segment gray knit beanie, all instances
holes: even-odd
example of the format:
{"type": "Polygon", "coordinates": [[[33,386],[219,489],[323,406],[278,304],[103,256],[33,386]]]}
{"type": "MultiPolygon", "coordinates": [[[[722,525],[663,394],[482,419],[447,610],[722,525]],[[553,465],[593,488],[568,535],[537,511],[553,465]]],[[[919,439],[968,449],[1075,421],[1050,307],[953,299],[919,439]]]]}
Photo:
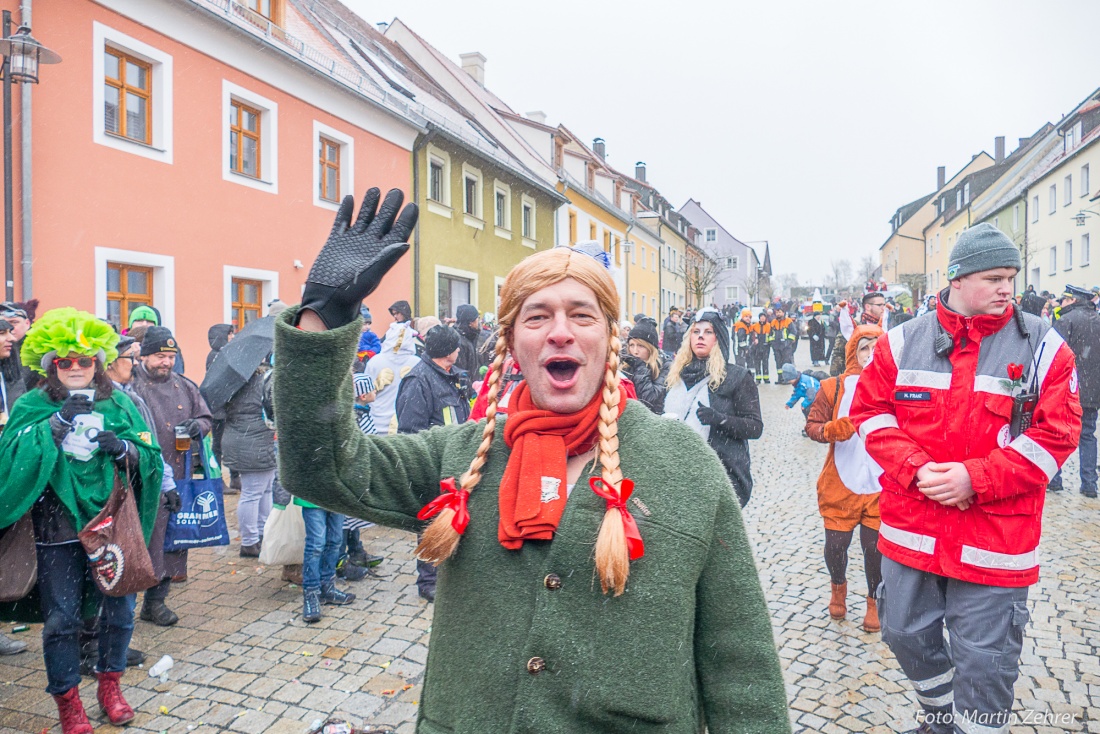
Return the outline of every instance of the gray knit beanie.
{"type": "Polygon", "coordinates": [[[953,280],[974,273],[1004,267],[1014,268],[1019,271],[1022,265],[1019,251],[1015,244],[1000,230],[988,223],[982,223],[968,229],[958,239],[950,254],[947,272],[947,280],[953,280]]]}

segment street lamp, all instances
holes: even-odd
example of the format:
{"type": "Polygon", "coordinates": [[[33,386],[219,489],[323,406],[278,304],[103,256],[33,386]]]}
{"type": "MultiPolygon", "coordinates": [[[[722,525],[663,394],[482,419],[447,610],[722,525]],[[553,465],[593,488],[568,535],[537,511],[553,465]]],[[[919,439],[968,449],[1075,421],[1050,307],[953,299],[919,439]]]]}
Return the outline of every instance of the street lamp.
{"type": "Polygon", "coordinates": [[[16,83],[38,84],[38,65],[59,63],[62,57],[45,47],[31,36],[29,26],[21,25],[12,36],[11,31],[11,12],[5,9],[2,13],[2,28],[3,36],[0,40],[0,53],[3,57],[0,73],[2,77],[3,99],[4,208],[5,240],[5,298],[9,301],[14,300],[14,281],[12,177],[12,139],[11,84],[16,83]]]}
{"type": "Polygon", "coordinates": [[[1073,218],[1075,221],[1077,226],[1082,227],[1086,225],[1086,220],[1088,215],[1096,216],[1100,216],[1100,213],[1086,209],[1084,210],[1080,210],[1073,218]]]}

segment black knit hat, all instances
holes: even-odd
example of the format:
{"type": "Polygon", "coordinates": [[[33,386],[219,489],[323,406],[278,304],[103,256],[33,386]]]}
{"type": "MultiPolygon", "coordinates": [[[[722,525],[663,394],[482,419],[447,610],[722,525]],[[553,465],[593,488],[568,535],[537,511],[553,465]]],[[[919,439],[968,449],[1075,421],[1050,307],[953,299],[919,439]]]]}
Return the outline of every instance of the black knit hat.
{"type": "Polygon", "coordinates": [[[649,344],[656,350],[659,346],[658,334],[655,322],[648,318],[643,318],[630,330],[630,339],[636,339],[644,341],[649,344]]]}
{"type": "Polygon", "coordinates": [[[456,310],[456,322],[459,324],[466,325],[476,320],[480,315],[478,309],[474,306],[470,304],[462,304],[456,310]]]}
{"type": "Polygon", "coordinates": [[[719,312],[713,309],[706,308],[701,310],[695,315],[694,322],[705,321],[709,322],[713,327],[717,336],[717,342],[725,360],[728,364],[730,351],[730,338],[726,325],[719,312]]]}
{"type": "Polygon", "coordinates": [[[168,328],[161,326],[151,326],[146,331],[141,343],[141,353],[145,356],[160,352],[179,353],[178,345],[171,332],[168,328]]]}
{"type": "Polygon", "coordinates": [[[460,345],[460,334],[454,329],[448,326],[438,325],[428,330],[423,339],[426,353],[431,358],[443,358],[453,353],[460,345]]]}
{"type": "Polygon", "coordinates": [[[401,315],[400,321],[403,322],[411,320],[411,307],[407,300],[399,300],[390,306],[388,310],[392,313],[396,311],[401,315]]]}

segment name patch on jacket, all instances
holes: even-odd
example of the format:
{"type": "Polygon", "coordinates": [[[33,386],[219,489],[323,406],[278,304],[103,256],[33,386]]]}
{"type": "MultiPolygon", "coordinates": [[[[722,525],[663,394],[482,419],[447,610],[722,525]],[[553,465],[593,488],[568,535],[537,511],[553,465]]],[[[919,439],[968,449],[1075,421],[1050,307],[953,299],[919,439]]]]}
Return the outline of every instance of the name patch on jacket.
{"type": "Polygon", "coordinates": [[[905,402],[929,402],[932,398],[932,393],[928,391],[895,391],[895,400],[905,402]]]}

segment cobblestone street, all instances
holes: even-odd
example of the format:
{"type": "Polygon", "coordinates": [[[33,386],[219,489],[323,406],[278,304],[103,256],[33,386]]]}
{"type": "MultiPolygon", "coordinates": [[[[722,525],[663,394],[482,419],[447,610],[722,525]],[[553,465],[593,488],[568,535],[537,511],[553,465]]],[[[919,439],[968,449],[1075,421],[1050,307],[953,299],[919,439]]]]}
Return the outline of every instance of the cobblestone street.
{"type": "MultiPolygon", "coordinates": [[[[364,534],[369,551],[384,554],[383,579],[368,578],[350,586],[360,597],[349,607],[325,607],[322,622],[308,627],[300,621],[301,590],[280,580],[280,571],[238,558],[238,545],[192,552],[189,581],[174,585],[168,603],[181,616],[179,625],[166,629],[138,620],[132,644],[147,653],[149,666],[165,653],[177,660],[165,683],[149,678],[145,669],[128,670],[123,689],[138,714],[128,731],[134,734],[233,731],[255,734],[304,734],[311,722],[339,711],[355,722],[389,723],[403,734],[412,733],[431,624],[431,607],[417,598],[412,535],[375,527],[364,534]]],[[[802,414],[783,409],[790,387],[761,386],[765,433],[753,446],[754,497],[745,515],[768,600],[787,683],[795,732],[899,732],[915,728],[916,699],[879,635],[861,632],[865,587],[858,541],[852,547],[848,620],[833,622],[826,612],[829,583],[822,558],[823,537],[814,488],[826,449],[801,436],[802,414]]],[[[1079,496],[1076,455],[1065,469],[1065,493],[1047,495],[1041,581],[1031,592],[1032,621],[1026,636],[1021,677],[1016,686],[1016,712],[1048,722],[1014,724],[1012,732],[1100,731],[1100,609],[1099,604],[1100,502],[1079,496]]],[[[46,693],[39,624],[17,636],[30,644],[29,652],[0,659],[0,733],[59,733],[54,703],[46,693]]],[[[86,678],[81,692],[97,732],[116,732],[99,712],[93,683],[86,678]]]]}

